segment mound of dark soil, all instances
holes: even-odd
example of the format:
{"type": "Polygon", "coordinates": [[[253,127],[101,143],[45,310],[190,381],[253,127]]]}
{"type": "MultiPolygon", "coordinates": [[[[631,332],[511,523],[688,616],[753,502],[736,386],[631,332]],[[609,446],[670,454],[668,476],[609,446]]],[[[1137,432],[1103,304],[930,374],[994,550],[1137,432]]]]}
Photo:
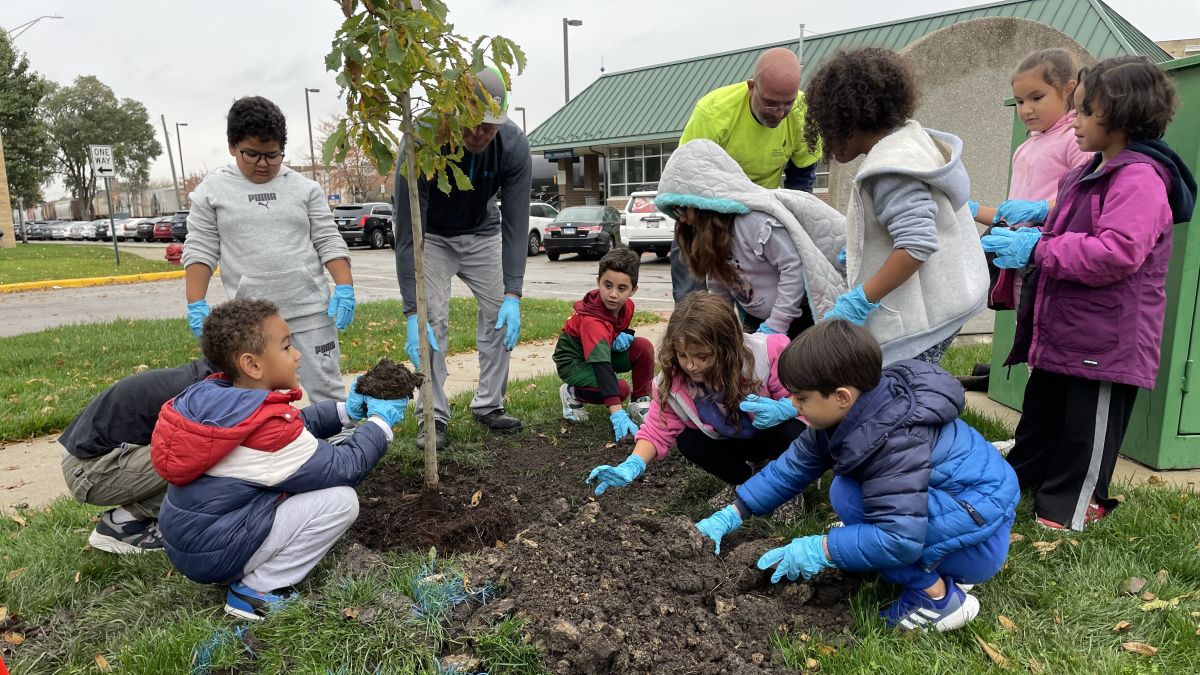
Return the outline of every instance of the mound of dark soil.
{"type": "Polygon", "coordinates": [[[374,398],[389,400],[402,399],[411,399],[415,390],[420,386],[424,378],[422,374],[414,373],[403,365],[384,357],[374,366],[358,378],[357,390],[362,394],[374,398]]]}
{"type": "Polygon", "coordinates": [[[768,574],[754,567],[759,556],[781,540],[748,541],[719,558],[687,517],[666,518],[652,514],[634,516],[592,501],[561,523],[543,522],[523,530],[504,550],[490,551],[471,563],[466,574],[472,579],[498,579],[505,589],[504,600],[479,607],[470,623],[483,625],[509,613],[526,619],[529,632],[556,673],[764,673],[790,672],[777,657],[773,659],[769,638],[774,631],[838,634],[852,625],[847,602],[855,584],[835,572],[820,575],[810,583],[770,583],[768,574]]]}
{"type": "Polygon", "coordinates": [[[431,547],[444,554],[476,551],[494,546],[497,541],[505,541],[515,533],[518,524],[513,513],[491,492],[466,481],[443,481],[436,490],[423,490],[419,484],[404,492],[395,485],[386,486],[380,481],[366,483],[360,498],[360,515],[349,535],[350,539],[374,550],[427,550],[431,547]]]}

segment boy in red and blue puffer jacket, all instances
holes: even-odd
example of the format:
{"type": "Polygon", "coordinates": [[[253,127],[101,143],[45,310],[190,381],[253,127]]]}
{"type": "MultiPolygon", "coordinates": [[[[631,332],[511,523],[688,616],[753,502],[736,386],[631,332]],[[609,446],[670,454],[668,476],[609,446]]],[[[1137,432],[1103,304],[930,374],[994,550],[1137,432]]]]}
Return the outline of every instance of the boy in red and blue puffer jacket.
{"type": "Polygon", "coordinates": [[[224,610],[235,617],[259,621],[277,604],[296,595],[292,587],[302,581],[358,517],[358,499],[354,487],[375,467],[393,437],[392,427],[402,422],[408,400],[382,400],[364,396],[352,389],[347,402],[324,401],[301,410],[292,404],[301,398],[298,378],[300,354],[292,344],[288,326],[272,302],[261,300],[232,300],[215,308],[204,324],[201,344],[205,357],[222,371],[191,386],[163,406],[151,440],[154,469],[170,484],[158,518],[170,562],[190,579],[202,583],[230,584],[224,610]],[[337,447],[324,440],[365,417],[368,421],[337,447]]]}
{"type": "Polygon", "coordinates": [[[1007,557],[1010,530],[1020,496],[1015,473],[1000,454],[977,431],[958,418],[964,406],[964,391],[956,379],[935,365],[907,359],[883,369],[880,346],[866,330],[842,320],[827,320],[802,333],[781,354],[778,373],[797,410],[811,425],[786,452],[736,489],[737,501],[697,524],[702,533],[718,542],[747,516],[769,514],[831,469],[830,502],[845,525],[822,535],[805,536],[765,553],[758,562],[759,569],[775,568],[771,580],[810,578],[824,568],[877,572],[886,580],[904,588],[898,600],[880,612],[889,625],[906,630],[951,630],[962,627],[979,612],[979,601],[965,591],[998,573],[1007,557]]]}

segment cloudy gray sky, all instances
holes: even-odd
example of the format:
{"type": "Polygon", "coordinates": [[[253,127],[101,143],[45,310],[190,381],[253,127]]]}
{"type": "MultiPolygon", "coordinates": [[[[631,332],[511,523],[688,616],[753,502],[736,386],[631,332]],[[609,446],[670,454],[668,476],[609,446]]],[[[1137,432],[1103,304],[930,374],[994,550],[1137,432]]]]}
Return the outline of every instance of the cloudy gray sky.
{"type": "MultiPolygon", "coordinates": [[[[182,139],[185,169],[215,168],[230,161],[224,140],[224,116],[233,98],[256,93],[275,100],[288,116],[290,131],[289,156],[307,155],[304,87],[320,88],[311,98],[313,122],[341,111],[337,87],[322,63],[342,14],[335,0],[0,0],[0,25],[7,30],[43,14],[60,14],[63,20],[43,20],[15,40],[41,74],[62,84],[89,73],[112,87],[118,96],[136,98],[146,105],[162,141],[159,115],[166,115],[173,143],[176,122],[187,122],[182,139]]],[[[775,0],[671,0],[548,1],[544,0],[447,0],[457,32],[472,38],[481,34],[500,34],[519,42],[528,56],[528,69],[514,80],[511,106],[526,106],[530,131],[563,103],[561,17],[581,19],[583,26],[570,28],[571,88],[576,94],[599,76],[601,61],[609,72],[794,38],[802,21],[810,32],[829,32],[983,3],[948,0],[857,0],[850,2],[775,0]]],[[[1200,37],[1200,3],[1196,0],[1108,0],[1108,4],[1154,40],[1200,37]]],[[[165,152],[150,169],[153,179],[171,179],[165,152]]]]}

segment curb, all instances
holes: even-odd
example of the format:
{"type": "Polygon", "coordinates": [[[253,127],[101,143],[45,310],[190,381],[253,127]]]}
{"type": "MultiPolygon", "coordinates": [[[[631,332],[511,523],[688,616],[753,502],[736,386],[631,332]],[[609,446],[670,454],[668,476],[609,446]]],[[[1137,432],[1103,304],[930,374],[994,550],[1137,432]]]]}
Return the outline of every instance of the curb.
{"type": "Polygon", "coordinates": [[[186,275],[184,270],[116,276],[111,276],[25,282],[6,284],[0,284],[0,294],[6,293],[63,288],[71,288],[165,280],[182,278],[186,275]]]}

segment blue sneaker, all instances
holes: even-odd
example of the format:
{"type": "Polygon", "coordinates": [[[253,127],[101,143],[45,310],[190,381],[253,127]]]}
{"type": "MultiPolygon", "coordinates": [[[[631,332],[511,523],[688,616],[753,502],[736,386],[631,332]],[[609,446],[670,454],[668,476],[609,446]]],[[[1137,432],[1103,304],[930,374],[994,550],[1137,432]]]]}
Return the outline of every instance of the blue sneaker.
{"type": "Polygon", "coordinates": [[[229,615],[242,619],[252,621],[261,621],[273,610],[299,596],[293,589],[282,589],[266,593],[257,591],[239,582],[230,585],[224,609],[229,615]]]}
{"type": "Polygon", "coordinates": [[[950,579],[946,579],[947,593],[942,599],[934,600],[920,589],[906,589],[896,601],[880,612],[880,616],[892,627],[904,630],[927,630],[931,628],[940,632],[954,630],[962,627],[976,616],[980,610],[978,599],[966,593],[950,579]]]}

